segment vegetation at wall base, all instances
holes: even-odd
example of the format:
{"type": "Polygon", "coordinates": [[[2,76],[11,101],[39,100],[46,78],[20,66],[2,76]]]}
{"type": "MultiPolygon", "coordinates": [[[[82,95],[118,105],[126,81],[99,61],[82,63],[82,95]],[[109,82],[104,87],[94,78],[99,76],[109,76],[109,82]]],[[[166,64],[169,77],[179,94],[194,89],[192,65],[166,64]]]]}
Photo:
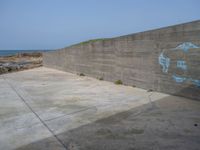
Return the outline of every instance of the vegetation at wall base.
{"type": "Polygon", "coordinates": [[[118,85],[122,85],[124,83],[120,80],[118,80],[114,82],[116,83],[114,84],[118,85]]]}

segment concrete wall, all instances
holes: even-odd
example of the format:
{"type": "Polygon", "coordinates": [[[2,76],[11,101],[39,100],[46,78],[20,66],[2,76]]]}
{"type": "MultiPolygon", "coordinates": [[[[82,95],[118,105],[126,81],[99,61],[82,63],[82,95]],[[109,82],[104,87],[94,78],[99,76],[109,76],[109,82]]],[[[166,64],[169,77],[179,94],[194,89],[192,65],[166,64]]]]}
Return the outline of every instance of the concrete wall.
{"type": "Polygon", "coordinates": [[[44,53],[44,66],[58,69],[74,73],[83,73],[89,76],[97,78],[103,77],[104,80],[112,81],[121,80],[126,85],[135,86],[146,89],[151,89],[163,92],[187,97],[200,100],[200,21],[197,21],[188,23],[164,28],[115,38],[111,39],[88,42],[61,49],[55,52],[44,53]]]}

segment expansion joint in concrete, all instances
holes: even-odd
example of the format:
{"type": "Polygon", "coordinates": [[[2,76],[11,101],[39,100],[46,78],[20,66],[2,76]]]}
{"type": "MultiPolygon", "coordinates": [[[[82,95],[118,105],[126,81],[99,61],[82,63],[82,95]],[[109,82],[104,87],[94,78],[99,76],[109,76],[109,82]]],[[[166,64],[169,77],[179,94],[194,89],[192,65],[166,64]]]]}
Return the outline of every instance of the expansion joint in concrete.
{"type": "Polygon", "coordinates": [[[4,80],[11,88],[17,95],[28,108],[39,120],[46,128],[56,139],[66,150],[68,150],[67,146],[64,146],[66,145],[62,142],[63,141],[58,138],[58,137],[48,126],[40,117],[32,108],[21,95],[12,84],[8,81],[6,79],[4,76],[2,76],[4,80]]]}
{"type": "Polygon", "coordinates": [[[152,109],[155,108],[157,108],[156,104],[153,102],[151,97],[154,93],[153,92],[149,94],[148,97],[149,102],[151,105],[152,109]]]}

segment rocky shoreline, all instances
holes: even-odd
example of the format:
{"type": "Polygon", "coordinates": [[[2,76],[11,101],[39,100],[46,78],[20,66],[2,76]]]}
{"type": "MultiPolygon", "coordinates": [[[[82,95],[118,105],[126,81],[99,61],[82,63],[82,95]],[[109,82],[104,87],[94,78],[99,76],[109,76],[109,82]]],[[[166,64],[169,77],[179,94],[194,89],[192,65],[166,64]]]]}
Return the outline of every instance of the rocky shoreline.
{"type": "Polygon", "coordinates": [[[21,53],[16,55],[10,56],[0,56],[0,74],[12,72],[28,69],[29,69],[42,66],[42,53],[21,53]]]}

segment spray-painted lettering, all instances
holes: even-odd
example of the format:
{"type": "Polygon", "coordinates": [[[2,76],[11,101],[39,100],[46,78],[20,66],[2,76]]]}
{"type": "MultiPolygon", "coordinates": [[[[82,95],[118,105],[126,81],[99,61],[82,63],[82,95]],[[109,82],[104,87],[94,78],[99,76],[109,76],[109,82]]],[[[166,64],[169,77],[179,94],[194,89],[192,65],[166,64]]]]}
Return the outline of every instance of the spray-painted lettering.
{"type": "MultiPolygon", "coordinates": [[[[184,77],[174,74],[173,76],[172,74],[172,78],[176,83],[180,83],[189,82],[195,85],[200,88],[200,80],[198,79],[194,79],[190,77],[184,77]]],[[[162,67],[163,74],[164,73],[168,73],[168,71],[170,64],[170,58],[169,58],[163,54],[163,51],[159,56],[159,63],[162,67]]],[[[190,49],[193,49],[200,48],[200,46],[198,46],[190,42],[185,42],[179,45],[175,48],[171,49],[174,50],[182,50],[183,52],[188,53],[190,49]]],[[[187,71],[189,67],[188,66],[186,61],[184,60],[177,60],[176,63],[176,67],[185,71],[187,71]]]]}
{"type": "Polygon", "coordinates": [[[164,56],[163,52],[162,52],[159,57],[159,63],[162,67],[162,71],[165,73],[169,72],[168,71],[168,69],[170,65],[170,59],[168,57],[164,56]]]}
{"type": "Polygon", "coordinates": [[[182,77],[175,75],[172,76],[174,80],[178,83],[182,83],[186,81],[188,79],[186,77],[182,77]]]}
{"type": "Polygon", "coordinates": [[[183,50],[184,52],[188,52],[190,48],[191,49],[200,48],[200,47],[190,42],[185,42],[179,45],[175,48],[172,50],[183,50]]]}
{"type": "Polygon", "coordinates": [[[178,60],[177,63],[177,68],[179,68],[183,70],[187,70],[187,66],[185,61],[183,60],[178,60]]]}

